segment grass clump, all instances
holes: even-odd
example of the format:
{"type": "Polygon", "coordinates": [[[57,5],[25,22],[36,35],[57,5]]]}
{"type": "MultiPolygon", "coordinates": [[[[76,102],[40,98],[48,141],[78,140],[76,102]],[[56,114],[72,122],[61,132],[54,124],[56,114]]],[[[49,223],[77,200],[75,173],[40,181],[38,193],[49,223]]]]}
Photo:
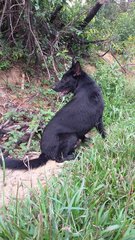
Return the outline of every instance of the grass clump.
{"type": "Polygon", "coordinates": [[[22,201],[13,201],[8,208],[3,209],[0,221],[0,239],[21,240],[19,239],[32,240],[52,240],[50,239],[67,240],[79,239],[86,240],[135,240],[135,195],[134,191],[135,183],[134,164],[135,156],[134,152],[135,128],[134,116],[135,118],[134,103],[131,97],[130,91],[132,91],[131,85],[125,85],[125,80],[122,74],[119,75],[118,70],[107,66],[100,66],[96,77],[101,84],[106,106],[105,109],[104,120],[107,126],[108,137],[104,142],[97,133],[93,138],[93,142],[92,146],[82,145],[78,152],[79,160],[72,161],[69,163],[65,163],[65,169],[58,178],[52,178],[44,188],[39,181],[38,190],[32,190],[27,198],[22,201]]]}
{"type": "Polygon", "coordinates": [[[113,122],[111,121],[117,121],[120,117],[123,118],[123,111],[122,107],[124,106],[125,98],[125,78],[123,74],[118,70],[118,65],[116,64],[114,64],[110,66],[106,64],[101,64],[101,63],[97,65],[97,71],[95,77],[102,89],[103,95],[104,96],[105,106],[106,124],[109,124],[113,122]]]}

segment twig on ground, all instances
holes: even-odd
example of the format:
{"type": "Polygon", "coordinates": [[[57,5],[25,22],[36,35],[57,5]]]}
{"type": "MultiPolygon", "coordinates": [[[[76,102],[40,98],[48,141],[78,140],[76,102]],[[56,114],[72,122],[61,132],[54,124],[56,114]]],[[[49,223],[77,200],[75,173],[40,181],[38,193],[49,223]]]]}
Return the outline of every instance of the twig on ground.
{"type": "MultiPolygon", "coordinates": [[[[27,152],[29,150],[33,136],[34,136],[38,128],[37,126],[30,134],[30,135],[27,146],[27,152]]],[[[39,120],[38,125],[39,126],[40,126],[41,120],[39,120]]]]}
{"type": "Polygon", "coordinates": [[[17,128],[20,129],[20,130],[29,126],[29,123],[19,123],[21,124],[16,124],[8,126],[3,128],[4,127],[0,127],[0,131],[2,131],[6,133],[8,133],[17,128]]]}
{"type": "Polygon", "coordinates": [[[110,50],[109,48],[105,53],[101,55],[99,53],[98,56],[100,57],[104,57],[110,50]]]}
{"type": "Polygon", "coordinates": [[[2,129],[10,123],[11,119],[8,119],[7,121],[0,125],[0,129],[2,129]]]}
{"type": "Polygon", "coordinates": [[[30,135],[27,145],[27,151],[30,147],[31,143],[33,137],[35,133],[35,131],[34,131],[30,133],[30,135]]]}

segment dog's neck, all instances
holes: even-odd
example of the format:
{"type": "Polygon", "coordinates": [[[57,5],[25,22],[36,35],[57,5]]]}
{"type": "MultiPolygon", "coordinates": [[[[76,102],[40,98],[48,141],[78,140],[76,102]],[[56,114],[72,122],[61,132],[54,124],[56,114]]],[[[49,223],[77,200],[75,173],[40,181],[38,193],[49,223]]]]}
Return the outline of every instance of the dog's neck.
{"type": "Polygon", "coordinates": [[[96,84],[95,83],[92,79],[93,78],[90,78],[85,72],[81,72],[83,73],[79,76],[78,77],[77,86],[74,92],[74,95],[77,95],[80,91],[81,89],[81,92],[83,88],[84,90],[84,86],[92,84],[96,84]],[[85,78],[83,77],[85,74],[85,78]]]}

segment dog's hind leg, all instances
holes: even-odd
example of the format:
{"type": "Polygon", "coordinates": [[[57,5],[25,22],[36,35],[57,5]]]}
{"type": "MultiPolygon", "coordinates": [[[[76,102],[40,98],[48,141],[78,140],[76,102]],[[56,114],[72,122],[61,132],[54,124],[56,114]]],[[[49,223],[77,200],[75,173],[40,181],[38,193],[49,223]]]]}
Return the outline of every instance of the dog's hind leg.
{"type": "Polygon", "coordinates": [[[64,142],[64,144],[62,144],[62,150],[63,160],[72,160],[74,159],[74,155],[73,154],[75,149],[76,143],[77,145],[78,137],[74,134],[70,135],[67,137],[66,135],[66,138],[64,142]]]}
{"type": "Polygon", "coordinates": [[[106,136],[106,134],[103,123],[102,118],[100,118],[98,123],[96,124],[96,128],[99,133],[101,134],[102,138],[105,138],[106,136]]]}
{"type": "Polygon", "coordinates": [[[80,138],[83,144],[84,143],[85,143],[91,140],[91,138],[87,137],[85,135],[80,138]]]}
{"type": "Polygon", "coordinates": [[[51,134],[49,135],[48,133],[47,137],[44,137],[44,134],[41,140],[40,147],[41,145],[41,151],[46,157],[47,155],[47,159],[53,160],[57,160],[55,161],[59,160],[60,154],[59,148],[60,146],[59,140],[59,136],[58,136],[55,134],[51,134]]]}

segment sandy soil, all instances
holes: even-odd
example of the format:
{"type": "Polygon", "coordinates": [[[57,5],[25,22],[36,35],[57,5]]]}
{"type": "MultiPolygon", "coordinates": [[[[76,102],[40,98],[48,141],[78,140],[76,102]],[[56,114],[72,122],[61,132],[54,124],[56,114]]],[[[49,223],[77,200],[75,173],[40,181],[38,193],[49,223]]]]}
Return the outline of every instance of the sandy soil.
{"type": "Polygon", "coordinates": [[[36,188],[39,180],[42,183],[43,187],[48,180],[53,176],[57,176],[62,170],[63,166],[64,163],[57,163],[54,161],[52,161],[51,160],[47,162],[47,164],[37,169],[30,170],[26,171],[22,171],[18,170],[19,171],[7,170],[5,171],[5,175],[4,177],[4,173],[1,168],[0,171],[0,208],[3,206],[7,205],[10,201],[12,199],[22,199],[27,196],[27,195],[31,188],[36,188]]]}

